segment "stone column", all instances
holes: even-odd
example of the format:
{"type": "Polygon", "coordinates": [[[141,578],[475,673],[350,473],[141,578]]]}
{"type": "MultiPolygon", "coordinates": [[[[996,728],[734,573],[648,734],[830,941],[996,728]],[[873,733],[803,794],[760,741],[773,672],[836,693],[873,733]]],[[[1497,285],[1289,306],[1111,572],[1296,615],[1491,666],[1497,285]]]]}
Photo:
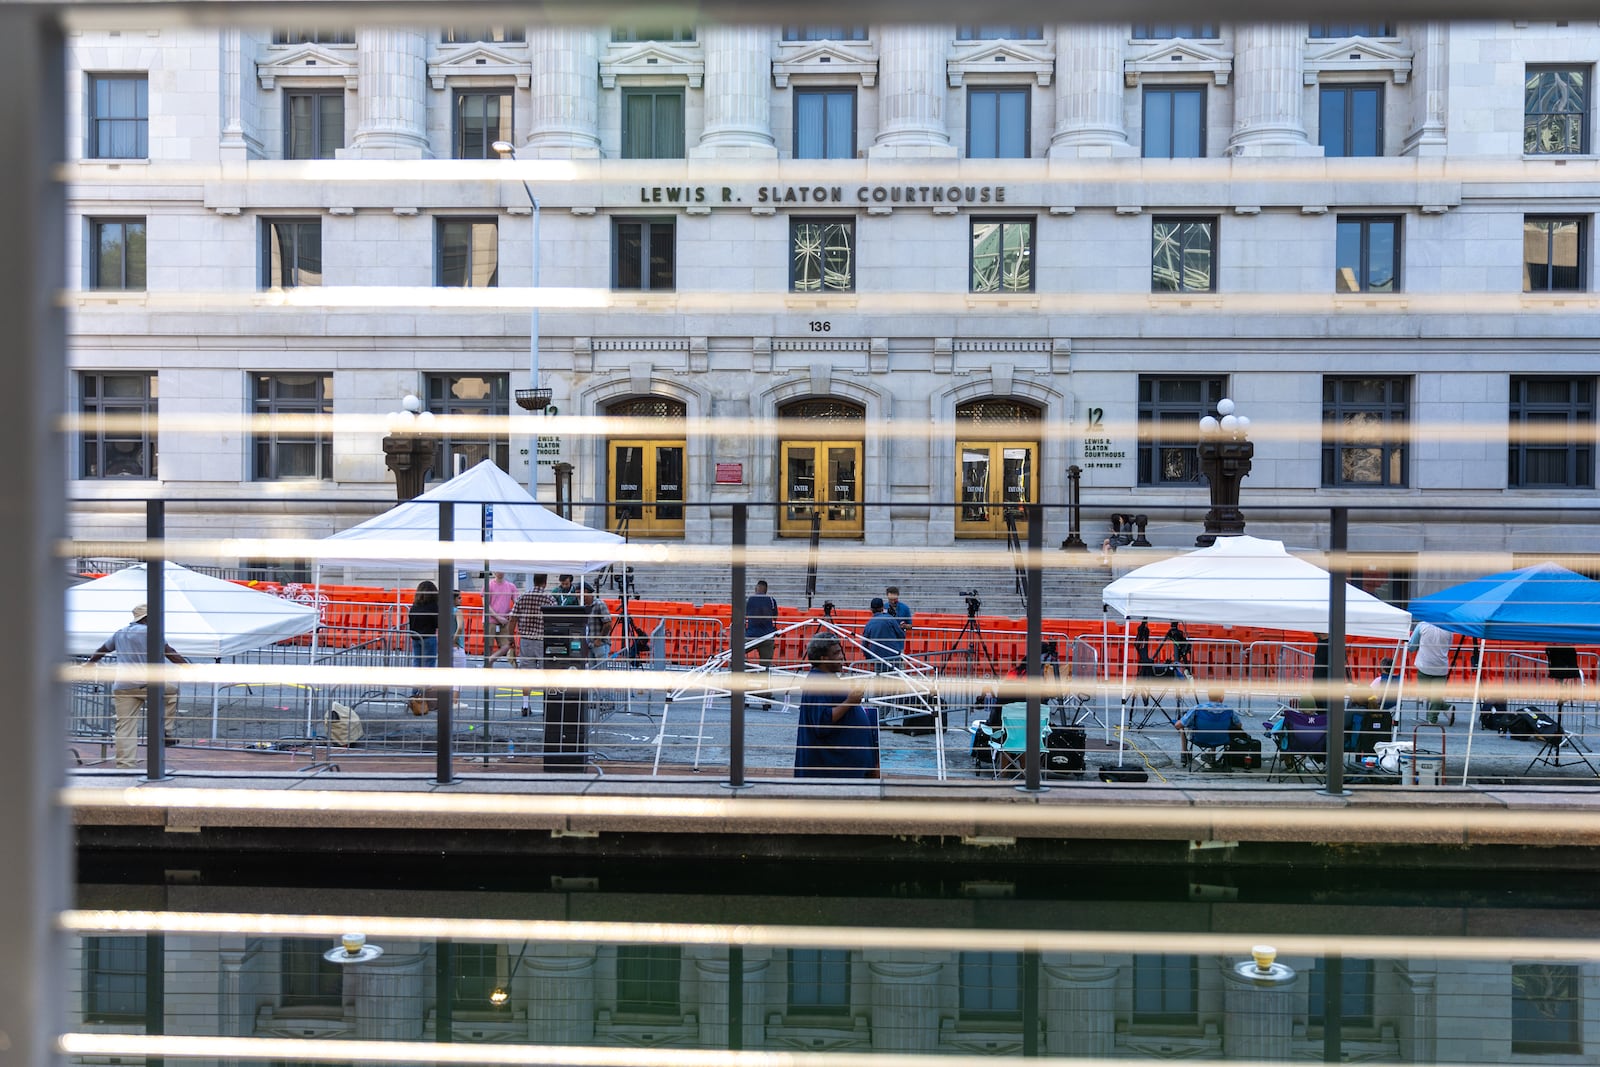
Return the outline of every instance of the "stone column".
{"type": "Polygon", "coordinates": [[[1406,136],[1401,150],[1402,154],[1417,156],[1441,156],[1445,154],[1447,141],[1448,45],[1449,25],[1436,21],[1426,23],[1414,55],[1412,75],[1413,126],[1406,136]]]}
{"type": "Polygon", "coordinates": [[[254,53],[257,43],[254,37],[233,26],[219,31],[221,120],[220,157],[225,162],[238,162],[251,158],[258,158],[263,154],[256,123],[256,107],[249,107],[247,119],[245,101],[247,91],[252,99],[259,90],[254,83],[254,64],[244,62],[245,50],[254,53]]]}
{"type": "Polygon", "coordinates": [[[1124,94],[1122,73],[1125,30],[1118,24],[1072,24],[1058,27],[1055,79],[1057,120],[1049,151],[1050,158],[1137,156],[1138,149],[1129,143],[1122,116],[1124,94]]]}
{"type": "Polygon", "coordinates": [[[347,965],[345,975],[346,990],[353,1002],[355,1038],[362,1040],[418,1040],[423,1036],[425,1016],[429,1005],[425,996],[425,977],[431,965],[429,956],[412,948],[408,951],[396,947],[372,962],[347,965]]]}
{"type": "Polygon", "coordinates": [[[773,159],[778,155],[771,129],[771,29],[753,26],[716,26],[703,29],[705,123],[699,142],[687,152],[691,158],[729,157],[773,159]]]}
{"type": "MultiPolygon", "coordinates": [[[[729,1034],[730,989],[727,949],[719,945],[689,949],[695,966],[694,979],[698,987],[699,1043],[704,1048],[727,1049],[729,1034]]],[[[764,1003],[756,994],[770,961],[763,958],[751,959],[747,954],[742,969],[741,1000],[741,1021],[742,1049],[759,1049],[764,1003]]]]}
{"type": "Polygon", "coordinates": [[[512,986],[527,1012],[529,1040],[538,1044],[588,1045],[594,1041],[595,1001],[595,950],[593,946],[554,946],[526,956],[512,986]]]}
{"type": "Polygon", "coordinates": [[[1115,1024],[1115,982],[1119,969],[1098,956],[1082,956],[1063,962],[1043,963],[1045,1000],[1046,1054],[1053,1057],[1063,1056],[1108,1059],[1113,1055],[1115,1024]]]}
{"type": "Polygon", "coordinates": [[[406,159],[428,158],[432,155],[426,135],[426,37],[421,30],[394,27],[362,28],[357,33],[359,82],[359,124],[353,138],[351,156],[359,158],[406,159]]]}
{"type": "Polygon", "coordinates": [[[1228,149],[1229,155],[1273,156],[1318,154],[1321,150],[1309,142],[1301,113],[1303,86],[1303,47],[1307,28],[1301,23],[1243,24],[1237,32],[1233,84],[1235,122],[1228,149]]]}
{"type": "Polygon", "coordinates": [[[915,1052],[932,1052],[938,1046],[940,980],[944,967],[943,962],[878,960],[869,960],[872,1047],[874,1051],[915,1052]]]}
{"type": "Polygon", "coordinates": [[[1400,1055],[1406,1062],[1431,1063],[1436,1062],[1438,1012],[1437,971],[1428,969],[1426,962],[1408,961],[1404,966],[1397,968],[1404,992],[1399,1018],[1400,1055]]]}
{"type": "Polygon", "coordinates": [[[601,149],[598,131],[598,87],[599,39],[595,30],[582,28],[549,27],[530,30],[528,41],[532,65],[530,134],[521,158],[598,158],[601,149]]]}
{"type": "Polygon", "coordinates": [[[1263,970],[1254,959],[1224,966],[1224,1023],[1223,1046],[1224,1058],[1229,1060],[1286,1061],[1290,1059],[1295,997],[1292,991],[1297,975],[1293,969],[1273,961],[1263,970]]]}
{"type": "Polygon", "coordinates": [[[959,156],[959,149],[951,144],[945,121],[946,83],[946,58],[953,35],[948,27],[895,25],[879,27],[879,132],[868,152],[871,157],[893,158],[900,155],[919,158],[959,156]]]}

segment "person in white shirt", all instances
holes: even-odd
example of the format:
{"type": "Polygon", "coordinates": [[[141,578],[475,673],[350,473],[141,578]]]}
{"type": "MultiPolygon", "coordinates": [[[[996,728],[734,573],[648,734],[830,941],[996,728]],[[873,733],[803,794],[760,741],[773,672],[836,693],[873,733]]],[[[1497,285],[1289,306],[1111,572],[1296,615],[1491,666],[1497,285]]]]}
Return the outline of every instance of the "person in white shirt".
{"type": "Polygon", "coordinates": [[[1407,646],[1412,653],[1417,675],[1418,696],[1428,695],[1427,718],[1428,723],[1438,723],[1440,712],[1448,712],[1448,725],[1454,725],[1454,711],[1444,698],[1444,691],[1450,671],[1450,653],[1453,635],[1430,622],[1418,622],[1407,646]]]}

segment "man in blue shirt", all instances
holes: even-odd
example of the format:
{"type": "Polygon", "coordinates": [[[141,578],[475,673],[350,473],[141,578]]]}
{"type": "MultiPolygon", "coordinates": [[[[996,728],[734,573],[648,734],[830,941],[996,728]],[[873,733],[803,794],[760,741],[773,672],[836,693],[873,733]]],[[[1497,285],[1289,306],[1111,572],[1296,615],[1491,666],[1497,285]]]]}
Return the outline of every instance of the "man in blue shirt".
{"type": "Polygon", "coordinates": [[[1191,740],[1195,747],[1213,749],[1226,747],[1230,733],[1243,728],[1236,712],[1224,702],[1225,694],[1221,688],[1211,688],[1207,694],[1207,700],[1192,707],[1178,721],[1176,725],[1179,734],[1182,754],[1182,765],[1187,768],[1191,759],[1191,740]]]}
{"type": "Polygon", "coordinates": [[[769,595],[767,581],[761,580],[756,583],[755,593],[747,598],[745,609],[745,634],[747,649],[750,641],[760,640],[755,650],[762,670],[770,670],[773,661],[775,625],[778,609],[775,599],[769,595]]]}
{"type": "Polygon", "coordinates": [[[883,598],[873,598],[870,604],[872,615],[864,626],[862,633],[865,648],[875,671],[881,673],[898,669],[904,642],[904,634],[899,620],[887,613],[883,598]]]}
{"type": "Polygon", "coordinates": [[[898,641],[895,647],[895,653],[897,657],[903,654],[905,642],[910,635],[913,628],[913,613],[911,607],[899,600],[899,587],[891,585],[886,587],[886,594],[885,612],[898,623],[900,630],[898,641]]]}
{"type": "Polygon", "coordinates": [[[865,690],[859,682],[847,688],[839,677],[844,665],[843,645],[837,635],[824,631],[811,639],[805,652],[812,668],[803,681],[794,762],[795,777],[880,778],[878,725],[874,708],[863,704],[865,690]]]}

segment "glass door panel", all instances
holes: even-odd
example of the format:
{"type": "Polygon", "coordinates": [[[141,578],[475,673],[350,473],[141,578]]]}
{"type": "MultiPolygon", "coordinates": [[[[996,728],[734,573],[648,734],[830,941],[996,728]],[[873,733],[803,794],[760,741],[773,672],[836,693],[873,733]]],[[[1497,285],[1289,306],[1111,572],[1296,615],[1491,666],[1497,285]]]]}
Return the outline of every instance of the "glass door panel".
{"type": "Polygon", "coordinates": [[[655,478],[656,519],[662,523],[677,522],[680,534],[685,510],[680,506],[673,506],[672,501],[681,504],[684,499],[684,446],[661,444],[656,447],[655,478]]]}
{"type": "Polygon", "coordinates": [[[828,446],[829,487],[828,500],[830,504],[826,514],[826,521],[831,523],[860,524],[859,508],[850,505],[859,501],[857,489],[857,468],[860,449],[856,446],[828,446]]]}
{"type": "Polygon", "coordinates": [[[963,446],[961,450],[960,493],[960,521],[980,523],[988,520],[990,454],[988,449],[963,446]]]}
{"type": "Polygon", "coordinates": [[[860,469],[863,447],[860,442],[801,441],[782,444],[783,494],[779,534],[798,538],[810,535],[812,511],[820,507],[822,537],[859,537],[864,526],[860,505],[860,469]],[[819,456],[824,468],[819,472],[819,456]]]}
{"type": "MultiPolygon", "coordinates": [[[[1037,494],[1033,476],[1039,445],[1034,442],[957,442],[959,461],[957,493],[960,505],[955,524],[957,537],[1002,539],[1006,536],[1005,514],[1019,505],[1037,502],[1037,494]]],[[[1018,516],[1018,535],[1026,537],[1027,522],[1018,516]]]]}
{"type": "Polygon", "coordinates": [[[684,441],[641,441],[615,442],[610,443],[611,500],[610,529],[617,530],[623,517],[629,518],[629,536],[674,538],[684,536],[684,441]]]}

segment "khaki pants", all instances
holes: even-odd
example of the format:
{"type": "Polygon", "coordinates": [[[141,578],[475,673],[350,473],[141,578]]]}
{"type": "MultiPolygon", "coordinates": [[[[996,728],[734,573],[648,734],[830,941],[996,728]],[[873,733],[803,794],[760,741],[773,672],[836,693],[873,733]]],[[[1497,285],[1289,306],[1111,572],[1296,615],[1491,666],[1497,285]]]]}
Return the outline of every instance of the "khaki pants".
{"type": "MultiPolygon", "coordinates": [[[[142,687],[112,690],[115,715],[115,741],[116,765],[120,768],[134,768],[138,766],[137,759],[138,730],[140,722],[140,713],[146,704],[148,690],[142,687]]],[[[175,732],[178,700],[177,686],[169,685],[164,690],[165,717],[164,732],[170,736],[175,732]]]]}

